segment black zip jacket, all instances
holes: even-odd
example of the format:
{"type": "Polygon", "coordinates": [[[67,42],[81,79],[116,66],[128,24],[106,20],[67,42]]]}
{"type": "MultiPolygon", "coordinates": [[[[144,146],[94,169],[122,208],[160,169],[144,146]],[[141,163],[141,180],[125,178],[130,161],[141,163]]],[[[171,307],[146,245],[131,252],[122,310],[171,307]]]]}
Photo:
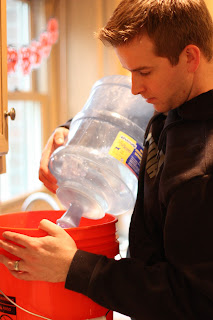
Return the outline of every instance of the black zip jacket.
{"type": "Polygon", "coordinates": [[[101,305],[134,318],[144,320],[185,320],[197,319],[208,320],[213,319],[213,90],[197,97],[170,111],[167,117],[162,114],[158,114],[153,117],[147,128],[144,151],[139,179],[138,196],[131,222],[129,240],[131,257],[117,261],[101,255],[97,255],[78,250],[71,264],[65,285],[67,289],[82,293],[101,305]]]}

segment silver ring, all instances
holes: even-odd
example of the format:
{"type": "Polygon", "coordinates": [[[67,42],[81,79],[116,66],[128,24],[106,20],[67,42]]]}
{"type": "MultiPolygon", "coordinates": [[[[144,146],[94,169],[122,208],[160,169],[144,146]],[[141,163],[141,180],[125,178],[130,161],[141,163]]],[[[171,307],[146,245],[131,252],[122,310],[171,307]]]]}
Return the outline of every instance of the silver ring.
{"type": "Polygon", "coordinates": [[[14,264],[14,270],[16,271],[20,271],[19,268],[19,260],[16,260],[14,264]]]}

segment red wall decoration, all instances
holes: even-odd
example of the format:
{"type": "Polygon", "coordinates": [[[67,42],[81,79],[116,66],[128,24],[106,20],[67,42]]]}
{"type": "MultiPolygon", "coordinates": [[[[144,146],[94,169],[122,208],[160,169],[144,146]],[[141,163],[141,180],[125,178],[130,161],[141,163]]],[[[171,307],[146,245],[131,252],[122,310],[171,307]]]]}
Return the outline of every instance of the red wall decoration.
{"type": "Polygon", "coordinates": [[[22,71],[24,75],[28,74],[34,69],[38,69],[41,64],[44,58],[48,57],[51,51],[53,45],[57,42],[59,34],[58,23],[57,19],[51,18],[47,24],[47,30],[41,33],[38,40],[32,40],[28,46],[24,46],[18,50],[11,46],[7,46],[7,60],[8,74],[15,72],[18,64],[19,63],[22,71]]]}

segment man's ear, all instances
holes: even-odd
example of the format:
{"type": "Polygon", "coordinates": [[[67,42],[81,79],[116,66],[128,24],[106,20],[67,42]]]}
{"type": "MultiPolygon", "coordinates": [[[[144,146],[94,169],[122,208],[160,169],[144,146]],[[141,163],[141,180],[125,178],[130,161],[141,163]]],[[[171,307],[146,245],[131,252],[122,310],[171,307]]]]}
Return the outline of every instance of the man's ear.
{"type": "Polygon", "coordinates": [[[192,72],[192,73],[196,72],[197,69],[200,63],[200,50],[197,46],[193,45],[189,45],[184,48],[186,59],[187,64],[187,68],[188,72],[192,72]]]}

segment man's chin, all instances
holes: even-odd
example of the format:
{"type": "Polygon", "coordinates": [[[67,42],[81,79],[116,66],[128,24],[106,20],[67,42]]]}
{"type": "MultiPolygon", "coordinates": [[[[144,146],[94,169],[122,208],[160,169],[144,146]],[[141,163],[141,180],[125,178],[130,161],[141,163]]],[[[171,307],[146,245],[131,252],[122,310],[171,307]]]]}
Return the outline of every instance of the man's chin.
{"type": "Polygon", "coordinates": [[[167,106],[162,104],[154,103],[153,106],[154,108],[157,112],[167,114],[168,112],[171,108],[170,108],[167,106]]]}

